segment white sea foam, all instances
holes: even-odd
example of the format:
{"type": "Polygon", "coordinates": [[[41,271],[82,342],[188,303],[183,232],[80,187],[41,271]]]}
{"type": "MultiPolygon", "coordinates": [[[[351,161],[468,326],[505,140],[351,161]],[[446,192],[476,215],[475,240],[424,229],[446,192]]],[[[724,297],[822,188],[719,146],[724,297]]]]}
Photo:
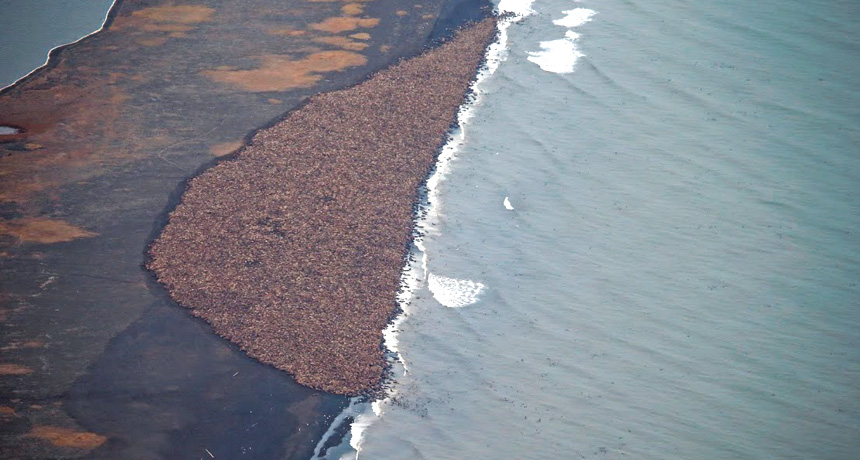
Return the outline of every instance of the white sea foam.
{"type": "Polygon", "coordinates": [[[564,38],[540,42],[540,51],[528,52],[528,60],[536,64],[544,71],[562,74],[573,72],[578,59],[584,56],[577,47],[576,42],[581,35],[571,29],[582,25],[590,21],[597,12],[586,8],[576,8],[571,10],[563,11],[565,17],[553,21],[553,24],[569,28],[565,34],[564,38]]]}
{"type": "Polygon", "coordinates": [[[468,280],[462,280],[440,276],[430,273],[428,277],[428,287],[436,300],[443,305],[450,308],[460,308],[476,303],[485,286],[481,283],[468,280]]]}
{"type": "Polygon", "coordinates": [[[564,74],[573,72],[577,60],[584,55],[576,47],[576,39],[580,36],[577,33],[569,30],[562,39],[540,42],[541,50],[536,52],[528,52],[529,55],[528,60],[535,63],[543,70],[548,72],[564,74]]]}
{"type": "Polygon", "coordinates": [[[60,45],[50,49],[47,54],[45,62],[38,67],[32,70],[25,75],[19,78],[10,84],[0,88],[0,91],[15,85],[31,75],[48,64],[50,60],[51,53],[58,48],[68,46],[79,42],[103,30],[107,22],[111,12],[116,5],[116,0],[114,0],[108,8],[101,26],[96,30],[70,43],[60,45]]]}
{"type": "Polygon", "coordinates": [[[511,203],[509,199],[510,198],[506,196],[504,199],[503,203],[504,207],[508,210],[514,210],[514,208],[511,203]]]}
{"type": "Polygon", "coordinates": [[[585,8],[578,8],[564,11],[562,12],[566,15],[563,19],[554,20],[553,24],[569,28],[573,28],[584,24],[590,21],[592,17],[596,14],[596,11],[585,8]]]}
{"type": "MultiPolygon", "coordinates": [[[[482,100],[481,83],[494,73],[508,55],[507,44],[507,30],[510,25],[533,13],[531,6],[534,0],[502,0],[496,9],[500,13],[512,14],[499,21],[497,40],[489,46],[485,55],[485,64],[478,72],[470,90],[473,97],[459,109],[457,116],[457,127],[451,134],[450,139],[442,148],[433,174],[428,178],[426,186],[426,203],[421,206],[415,226],[419,234],[413,239],[413,248],[401,274],[401,288],[396,300],[405,313],[400,315],[383,331],[384,345],[391,353],[395,379],[409,373],[405,358],[399,353],[398,329],[408,315],[410,303],[416,292],[431,276],[428,270],[428,256],[423,241],[423,235],[433,231],[440,215],[439,185],[450,170],[450,164],[465,139],[465,129],[476,108],[482,100]]],[[[361,404],[351,405],[349,409],[354,418],[350,431],[350,446],[355,450],[354,455],[343,455],[338,460],[358,460],[361,453],[361,446],[367,428],[384,415],[385,408],[397,394],[397,387],[390,388],[386,399],[361,404]]],[[[473,284],[470,290],[476,300],[483,288],[483,284],[466,281],[473,284]]]]}

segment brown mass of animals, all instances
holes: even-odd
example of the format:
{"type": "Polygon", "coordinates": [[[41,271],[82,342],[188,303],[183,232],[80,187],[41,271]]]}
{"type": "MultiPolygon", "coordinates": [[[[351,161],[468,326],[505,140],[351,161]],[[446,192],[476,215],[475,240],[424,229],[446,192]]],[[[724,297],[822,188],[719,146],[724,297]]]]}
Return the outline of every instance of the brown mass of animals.
{"type": "Polygon", "coordinates": [[[317,95],[276,125],[257,133],[250,144],[229,160],[220,163],[189,182],[188,187],[160,236],[151,245],[148,266],[177,302],[211,324],[217,333],[237,344],[251,356],[292,374],[300,384],[336,393],[355,394],[378,389],[386,367],[381,332],[396,311],[395,300],[406,250],[412,238],[413,212],[419,188],[428,176],[483,56],[484,50],[495,34],[496,18],[489,18],[463,29],[448,42],[415,58],[405,60],[348,89],[317,95]]]}

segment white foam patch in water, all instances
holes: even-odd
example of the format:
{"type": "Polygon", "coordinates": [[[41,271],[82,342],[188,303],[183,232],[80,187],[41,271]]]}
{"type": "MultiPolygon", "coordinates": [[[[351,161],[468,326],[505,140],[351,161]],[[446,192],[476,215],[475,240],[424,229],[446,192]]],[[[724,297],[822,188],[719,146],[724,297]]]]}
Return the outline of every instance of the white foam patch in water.
{"type": "Polygon", "coordinates": [[[582,25],[590,21],[597,12],[586,8],[578,8],[564,11],[565,17],[553,21],[554,24],[568,28],[564,38],[540,42],[540,51],[528,51],[528,60],[536,64],[544,71],[561,74],[572,73],[578,59],[585,55],[577,49],[576,42],[581,35],[571,29],[582,25]]]}
{"type": "Polygon", "coordinates": [[[585,8],[578,8],[562,12],[566,15],[563,19],[554,20],[553,24],[569,28],[573,28],[584,24],[590,21],[592,17],[596,14],[596,11],[585,8]]]}
{"type": "Polygon", "coordinates": [[[428,287],[436,300],[443,305],[450,308],[461,308],[476,303],[485,287],[482,283],[476,282],[469,280],[462,280],[435,275],[430,273],[428,277],[428,287]]]}
{"type": "Polygon", "coordinates": [[[546,41],[540,42],[541,50],[536,52],[528,52],[529,55],[528,60],[535,63],[544,71],[561,74],[573,72],[577,60],[584,55],[577,48],[575,43],[580,34],[572,31],[567,31],[564,38],[556,40],[546,41]]]}
{"type": "Polygon", "coordinates": [[[509,197],[505,197],[503,203],[504,207],[508,210],[514,210],[514,208],[511,203],[509,199],[509,197]]]}
{"type": "MultiPolygon", "coordinates": [[[[450,164],[465,139],[465,127],[473,115],[475,107],[480,104],[482,97],[481,83],[495,73],[500,63],[506,60],[508,55],[507,40],[507,30],[510,25],[533,13],[531,6],[534,0],[502,0],[497,8],[498,13],[508,13],[512,15],[499,21],[497,40],[488,46],[485,56],[485,64],[478,72],[470,89],[472,98],[459,109],[457,116],[457,128],[452,131],[450,140],[444,145],[437,160],[436,168],[426,182],[427,202],[420,207],[415,225],[418,231],[425,234],[432,230],[439,217],[439,185],[450,170],[450,164]]],[[[430,276],[427,269],[428,259],[422,236],[414,237],[412,253],[404,266],[401,277],[401,289],[397,296],[398,303],[406,314],[401,314],[383,330],[384,346],[395,356],[391,359],[401,366],[393,366],[394,379],[409,372],[408,367],[398,348],[399,343],[398,339],[399,327],[407,317],[409,310],[408,306],[417,291],[430,276]]],[[[359,460],[361,447],[367,428],[384,415],[385,408],[397,393],[397,387],[390,388],[385,399],[350,406],[349,410],[355,419],[351,425],[349,444],[355,452],[342,455],[337,460],[359,460]]],[[[478,295],[484,286],[478,282],[473,284],[480,287],[474,295],[478,295]]]]}

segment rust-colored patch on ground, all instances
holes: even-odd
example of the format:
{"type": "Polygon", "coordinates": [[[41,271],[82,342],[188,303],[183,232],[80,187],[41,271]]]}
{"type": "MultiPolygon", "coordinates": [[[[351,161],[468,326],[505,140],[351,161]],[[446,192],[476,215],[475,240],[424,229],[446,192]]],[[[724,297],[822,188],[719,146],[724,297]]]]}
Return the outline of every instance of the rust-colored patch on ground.
{"type": "Polygon", "coordinates": [[[396,15],[401,17],[405,16],[409,14],[407,11],[403,10],[398,10],[397,12],[396,10],[396,15]]]}
{"type": "Polygon", "coordinates": [[[138,43],[144,46],[151,47],[155,47],[160,46],[166,43],[168,39],[167,37],[149,37],[147,38],[142,38],[137,40],[137,44],[138,43]]]}
{"type": "Polygon", "coordinates": [[[355,16],[360,15],[363,11],[364,5],[357,3],[350,3],[341,7],[341,11],[344,15],[349,16],[355,16]]]}
{"type": "Polygon", "coordinates": [[[261,66],[255,69],[247,70],[229,70],[219,69],[202,72],[204,75],[217,82],[229,84],[244,90],[257,92],[270,91],[282,91],[287,89],[312,86],[322,78],[322,73],[341,70],[366,64],[367,60],[363,55],[349,51],[321,51],[310,55],[302,59],[294,60],[289,56],[283,55],[265,55],[258,58],[261,62],[261,66]]]}
{"type": "Polygon", "coordinates": [[[350,37],[355,39],[362,40],[369,40],[372,36],[368,33],[364,32],[360,32],[360,33],[351,34],[350,37]]]}
{"type": "Polygon", "coordinates": [[[22,365],[7,363],[0,363],[0,376],[5,375],[27,375],[33,373],[32,369],[22,365]]]}
{"type": "Polygon", "coordinates": [[[103,170],[93,165],[107,166],[117,161],[127,161],[139,158],[142,148],[158,146],[157,142],[125,129],[123,125],[125,106],[130,97],[125,90],[129,75],[123,72],[123,66],[117,66],[110,72],[100,72],[84,67],[71,67],[60,61],[50,72],[39,73],[27,82],[26,91],[13,91],[0,97],[0,124],[12,124],[26,128],[24,149],[14,149],[12,143],[0,143],[0,202],[12,202],[21,205],[32,199],[35,194],[54,189],[60,184],[84,181],[99,175],[103,170]],[[121,142],[123,149],[114,148],[121,142]],[[30,143],[33,149],[25,148],[30,143]]]}
{"type": "Polygon", "coordinates": [[[22,349],[26,349],[39,348],[44,347],[45,343],[38,341],[33,341],[19,342],[15,341],[4,347],[0,347],[0,351],[6,351],[22,349]]]}
{"type": "Polygon", "coordinates": [[[190,24],[211,21],[215,12],[213,8],[201,5],[166,5],[147,8],[133,12],[131,16],[134,18],[141,18],[153,21],[160,22],[190,24]]]}
{"type": "Polygon", "coordinates": [[[131,13],[130,15],[117,17],[112,26],[113,30],[131,29],[133,35],[139,35],[136,42],[141,45],[149,47],[155,47],[163,45],[170,38],[182,38],[187,37],[187,33],[195,29],[198,24],[213,21],[215,9],[202,5],[163,5],[145,8],[131,13]],[[164,35],[151,35],[153,34],[164,33],[164,35]]]}
{"type": "Polygon", "coordinates": [[[413,209],[419,188],[433,166],[438,151],[464,97],[485,49],[495,32],[495,19],[488,19],[465,30],[439,48],[400,63],[351,88],[317,95],[273,127],[261,131],[232,160],[222,162],[190,181],[180,203],[169,217],[169,222],[151,247],[148,265],[176,301],[210,323],[216,332],[236,343],[251,356],[293,374],[299,383],[337,393],[354,394],[378,388],[385,368],[381,333],[394,311],[406,249],[412,235],[413,209]]]}
{"type": "Polygon", "coordinates": [[[303,30],[299,30],[288,28],[277,28],[273,29],[266,30],[267,35],[296,37],[305,35],[308,33],[303,30]]]}
{"type": "Polygon", "coordinates": [[[91,450],[100,446],[107,441],[106,437],[95,433],[78,431],[62,427],[54,426],[38,425],[40,426],[34,426],[30,432],[25,435],[28,437],[41,439],[59,447],[66,447],[91,450]]]}
{"type": "Polygon", "coordinates": [[[372,28],[379,24],[379,18],[373,18],[341,17],[333,17],[318,23],[311,24],[309,27],[316,30],[332,33],[334,34],[354,30],[358,28],[372,28]]]}
{"type": "Polygon", "coordinates": [[[235,151],[243,146],[244,142],[240,140],[238,141],[231,141],[219,143],[210,146],[209,151],[212,155],[217,156],[221,156],[229,154],[235,151]]]}
{"type": "Polygon", "coordinates": [[[314,42],[326,44],[353,51],[360,51],[366,49],[369,45],[365,43],[353,41],[341,36],[330,36],[326,37],[320,37],[313,39],[314,42]]]}
{"type": "Polygon", "coordinates": [[[0,406],[0,416],[5,417],[12,417],[16,415],[14,408],[7,406],[0,406]]]}
{"type": "Polygon", "coordinates": [[[194,27],[186,24],[164,23],[152,23],[148,24],[141,25],[141,29],[145,31],[160,32],[186,32],[190,31],[194,29],[194,27]]]}
{"type": "Polygon", "coordinates": [[[97,234],[80,228],[59,219],[52,219],[39,217],[0,221],[0,234],[13,236],[22,241],[47,244],[71,241],[77,239],[97,236],[97,234]]]}

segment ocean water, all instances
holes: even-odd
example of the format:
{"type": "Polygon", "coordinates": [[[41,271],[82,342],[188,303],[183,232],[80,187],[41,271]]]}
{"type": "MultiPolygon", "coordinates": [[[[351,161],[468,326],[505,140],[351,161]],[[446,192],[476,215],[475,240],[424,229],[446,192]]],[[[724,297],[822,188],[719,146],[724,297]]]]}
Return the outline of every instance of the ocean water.
{"type": "Polygon", "coordinates": [[[463,130],[455,135],[430,183],[420,239],[405,273],[405,313],[386,333],[398,380],[389,399],[351,407],[352,428],[347,443],[319,457],[375,459],[549,458],[726,459],[855,459],[860,455],[860,283],[860,4],[852,1],[758,1],[693,2],[680,0],[505,0],[500,8],[520,13],[508,22],[479,83],[477,100],[464,111],[463,130]]]}
{"type": "Polygon", "coordinates": [[[56,47],[77,41],[102,27],[113,0],[0,0],[0,88],[7,87],[37,68],[45,64],[49,51],[56,47]]]}

